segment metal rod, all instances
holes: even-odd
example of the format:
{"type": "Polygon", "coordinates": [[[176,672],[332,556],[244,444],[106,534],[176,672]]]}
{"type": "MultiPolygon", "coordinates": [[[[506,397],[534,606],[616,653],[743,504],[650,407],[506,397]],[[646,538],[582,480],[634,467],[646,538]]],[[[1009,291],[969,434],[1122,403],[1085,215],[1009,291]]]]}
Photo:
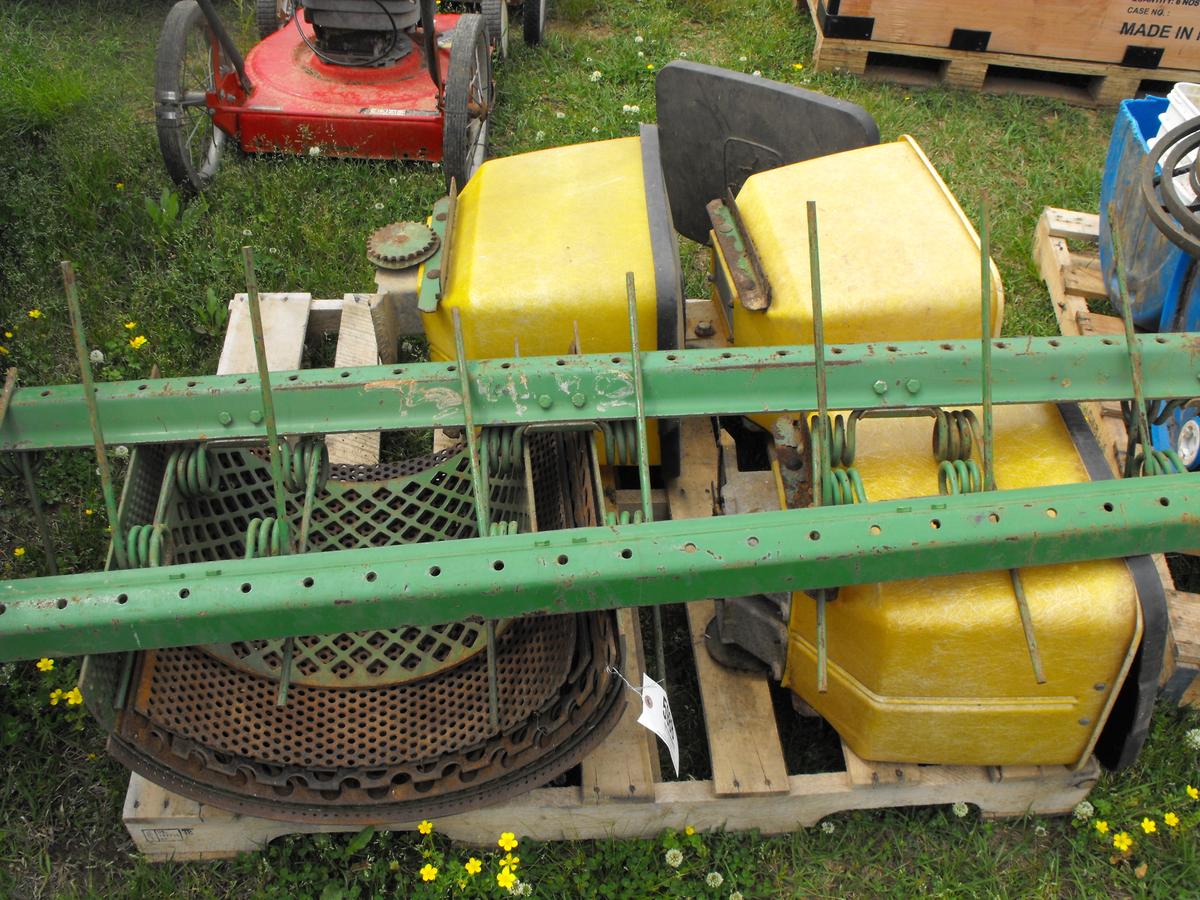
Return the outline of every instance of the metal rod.
{"type": "MultiPolygon", "coordinates": [[[[641,354],[635,279],[634,272],[626,272],[627,307],[630,324],[631,355],[635,393],[635,409],[640,491],[644,523],[653,522],[653,511],[649,467],[642,352],[641,354]]],[[[652,612],[652,621],[656,674],[663,687],[667,688],[667,673],[665,659],[665,641],[661,607],[655,606],[652,612]]],[[[577,325],[575,332],[576,347],[580,346],[577,325]]]]}
{"type": "Polygon", "coordinates": [[[1120,304],[1130,365],[1138,434],[1143,450],[1143,455],[1146,461],[1144,468],[1149,466],[1152,448],[1143,390],[1143,369],[1141,353],[1136,338],[1132,317],[1131,306],[1125,275],[1125,268],[1118,233],[1114,223],[1116,218],[1110,206],[1109,224],[1120,297],[1120,304]]]}
{"type": "MultiPolygon", "coordinates": [[[[816,202],[811,200],[807,202],[807,216],[813,328],[813,347],[818,414],[813,457],[812,477],[814,506],[821,506],[830,455],[825,354],[817,208],[816,202]]],[[[813,593],[816,604],[817,692],[826,693],[828,688],[827,634],[826,607],[829,591],[819,590],[813,593]]]]}
{"type": "Polygon", "coordinates": [[[19,461],[25,486],[42,542],[47,568],[51,575],[58,575],[58,569],[49,527],[33,476],[32,468],[28,453],[19,453],[19,461]]]}
{"type": "Polygon", "coordinates": [[[478,441],[475,431],[472,404],[470,378],[468,372],[460,312],[456,307],[452,312],[452,321],[463,411],[465,436],[467,445],[473,491],[478,535],[482,537],[488,536],[490,518],[488,498],[483,490],[483,481],[480,464],[478,441]]]}
{"type": "MultiPolygon", "coordinates": [[[[278,528],[286,529],[287,518],[285,492],[280,447],[265,342],[260,303],[254,265],[252,248],[246,246],[242,248],[247,289],[247,301],[251,319],[256,365],[258,371],[274,494],[275,511],[278,528]]],[[[288,549],[286,540],[281,540],[280,553],[286,553],[288,549]]]]}
{"type": "Polygon", "coordinates": [[[18,371],[15,367],[10,367],[7,371],[3,389],[0,393],[0,425],[2,425],[7,414],[10,401],[16,386],[18,371]]]}
{"type": "MultiPolygon", "coordinates": [[[[222,50],[229,59],[238,75],[243,88],[248,93],[252,91],[253,85],[246,74],[244,60],[212,4],[211,0],[196,0],[206,20],[209,27],[217,39],[222,50]]],[[[220,73],[214,70],[214,78],[219,80],[220,73]]],[[[221,87],[218,80],[217,88],[221,87]]]]}
{"type": "Polygon", "coordinates": [[[982,328],[981,343],[983,439],[982,443],[983,483],[984,491],[995,490],[993,455],[992,363],[992,347],[990,241],[988,210],[985,202],[981,207],[980,230],[981,262],[981,290],[982,328]]]}
{"type": "Polygon", "coordinates": [[[126,569],[127,561],[115,493],[101,426],[82,317],[79,302],[75,274],[70,261],[63,261],[61,265],[66,296],[87,411],[94,444],[96,458],[113,544],[113,551],[119,568],[126,569]]]}
{"type": "Polygon", "coordinates": [[[280,673],[275,702],[276,708],[282,708],[286,706],[293,662],[294,646],[294,637],[290,636],[284,640],[281,655],[280,673]]]}
{"type": "Polygon", "coordinates": [[[1030,611],[1024,590],[1022,578],[1019,569],[1014,568],[1009,571],[1020,614],[1023,631],[1035,677],[1038,684],[1045,684],[1047,680],[1042,662],[1030,611]]]}
{"type": "Polygon", "coordinates": [[[303,503],[300,527],[297,544],[298,552],[302,553],[306,552],[309,531],[319,476],[322,465],[322,455],[324,451],[322,445],[316,445],[316,449],[310,456],[305,486],[305,494],[303,503]]]}

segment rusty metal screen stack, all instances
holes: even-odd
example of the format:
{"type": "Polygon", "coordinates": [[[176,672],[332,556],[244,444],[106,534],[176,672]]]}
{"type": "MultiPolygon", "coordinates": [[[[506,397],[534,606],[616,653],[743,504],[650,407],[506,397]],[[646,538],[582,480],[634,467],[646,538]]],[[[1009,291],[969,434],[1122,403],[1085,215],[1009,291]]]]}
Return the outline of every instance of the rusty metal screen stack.
{"type": "MultiPolygon", "coordinates": [[[[89,706],[110,730],[109,751],[126,766],[182,795],[240,812],[293,821],[320,820],[368,824],[450,813],[503,799],[549,781],[571,767],[609,732],[622,710],[620,682],[607,671],[621,663],[614,615],[606,612],[507,619],[495,623],[495,714],[490,701],[486,624],[477,620],[299,637],[292,640],[257,640],[88,658],[89,706]]],[[[428,542],[433,562],[439,541],[476,536],[468,454],[460,446],[431,455],[377,466],[335,466],[313,504],[308,551],[428,542]]],[[[523,465],[487,478],[492,515],[524,531],[598,523],[590,437],[576,432],[529,435],[523,465]]],[[[210,455],[219,480],[215,492],[176,492],[167,511],[170,553],[176,563],[241,559],[249,521],[270,511],[271,474],[264,454],[246,449],[221,449],[210,455]]],[[[131,523],[150,519],[170,456],[168,448],[140,448],[131,462],[120,518],[131,523]]],[[[299,522],[303,497],[291,496],[286,504],[289,517],[299,522]]]]}

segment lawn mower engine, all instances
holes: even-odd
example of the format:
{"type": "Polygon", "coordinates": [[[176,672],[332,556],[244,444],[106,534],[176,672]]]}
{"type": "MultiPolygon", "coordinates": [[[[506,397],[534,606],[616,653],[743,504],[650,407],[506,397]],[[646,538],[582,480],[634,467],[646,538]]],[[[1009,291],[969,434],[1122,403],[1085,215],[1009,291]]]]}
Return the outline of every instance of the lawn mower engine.
{"type": "Polygon", "coordinates": [[[313,51],[323,62],[347,66],[379,66],[391,64],[412,51],[413,45],[406,32],[419,22],[420,14],[415,0],[306,0],[302,6],[305,21],[311,23],[315,36],[313,51]]]}

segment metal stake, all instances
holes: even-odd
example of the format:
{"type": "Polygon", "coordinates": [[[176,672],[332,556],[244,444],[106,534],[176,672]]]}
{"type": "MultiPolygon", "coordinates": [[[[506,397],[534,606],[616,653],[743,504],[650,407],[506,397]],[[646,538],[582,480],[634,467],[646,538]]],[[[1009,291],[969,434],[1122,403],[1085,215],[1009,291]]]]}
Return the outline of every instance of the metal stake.
{"type": "Polygon", "coordinates": [[[266,352],[263,326],[256,278],[254,270],[253,251],[249,246],[243,246],[243,253],[248,303],[251,320],[256,363],[260,384],[274,494],[277,528],[284,530],[280,542],[280,553],[288,553],[286,506],[282,467],[276,420],[266,352]]]}
{"type": "MultiPolygon", "coordinates": [[[[1150,459],[1152,448],[1142,384],[1143,368],[1141,354],[1135,334],[1125,274],[1125,270],[1117,230],[1113,224],[1115,218],[1110,207],[1109,224],[1120,297],[1120,304],[1130,364],[1136,414],[1136,423],[1145,461],[1143,468],[1147,469],[1151,464],[1150,459]]],[[[1127,468],[1132,462],[1127,460],[1127,468]]]]}
{"type": "Polygon", "coordinates": [[[992,341],[991,308],[990,238],[987,204],[981,206],[980,242],[981,246],[981,280],[982,332],[981,340],[983,436],[982,456],[983,468],[983,486],[986,491],[995,490],[993,455],[992,367],[991,362],[992,341]]]}
{"type": "MultiPolygon", "coordinates": [[[[813,470],[813,505],[819,507],[822,503],[825,473],[829,458],[829,445],[827,397],[824,352],[824,337],[817,213],[816,202],[809,200],[807,204],[807,215],[813,322],[814,366],[817,393],[818,415],[813,470]]],[[[823,693],[828,691],[827,634],[826,608],[829,591],[822,589],[813,593],[816,605],[817,681],[817,691],[823,693]]]]}
{"type": "Polygon", "coordinates": [[[63,261],[61,265],[66,296],[72,327],[77,358],[80,368],[82,385],[93,437],[98,469],[112,536],[113,552],[119,568],[126,569],[127,561],[118,514],[118,509],[95,396],[95,391],[78,296],[75,274],[70,261],[63,261]]]}
{"type": "MultiPolygon", "coordinates": [[[[634,272],[626,272],[627,304],[630,324],[631,354],[634,382],[640,492],[644,522],[651,523],[653,518],[648,453],[643,374],[643,362],[641,353],[635,281],[634,272]]],[[[665,647],[661,608],[655,605],[652,615],[656,673],[665,690],[667,683],[667,675],[665,663],[665,647]]],[[[579,344],[579,333],[576,325],[575,338],[577,348],[579,344]]]]}

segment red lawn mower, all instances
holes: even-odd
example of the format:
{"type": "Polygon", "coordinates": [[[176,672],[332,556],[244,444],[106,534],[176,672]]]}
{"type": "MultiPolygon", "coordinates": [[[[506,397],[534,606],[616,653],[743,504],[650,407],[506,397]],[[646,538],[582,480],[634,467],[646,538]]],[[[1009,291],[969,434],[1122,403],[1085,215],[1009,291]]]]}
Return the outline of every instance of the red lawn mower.
{"type": "MultiPolygon", "coordinates": [[[[507,7],[503,0],[484,2],[481,14],[436,15],[435,0],[258,0],[256,18],[262,38],[243,59],[209,0],[180,0],[170,11],[159,42],[156,63],[156,124],[161,149],[170,177],[186,192],[201,192],[215,176],[226,141],[234,140],[243,152],[287,153],[382,159],[409,159],[442,162],[446,177],[463,185],[486,156],[489,115],[494,101],[490,48],[507,49],[507,7]]],[[[545,0],[528,0],[539,41],[545,14],[545,0]]]]}

